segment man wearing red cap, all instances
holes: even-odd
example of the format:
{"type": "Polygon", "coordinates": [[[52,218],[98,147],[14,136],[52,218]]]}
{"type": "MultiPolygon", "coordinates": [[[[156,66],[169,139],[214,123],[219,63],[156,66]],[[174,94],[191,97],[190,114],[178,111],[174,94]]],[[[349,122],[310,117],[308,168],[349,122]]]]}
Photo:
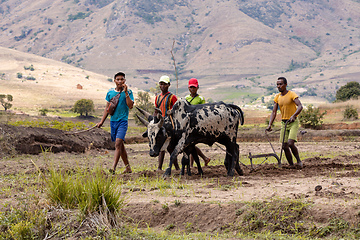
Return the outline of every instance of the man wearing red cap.
{"type": "MultiPolygon", "coordinates": [[[[192,78],[189,80],[188,87],[190,94],[185,97],[185,98],[191,105],[204,104],[205,102],[205,98],[197,94],[197,92],[199,88],[198,80],[196,78],[192,78]]],[[[198,155],[204,160],[205,164],[206,167],[210,161],[210,158],[206,157],[198,147],[195,147],[198,155]]],[[[190,161],[190,166],[193,167],[194,158],[191,154],[190,161]]]]}

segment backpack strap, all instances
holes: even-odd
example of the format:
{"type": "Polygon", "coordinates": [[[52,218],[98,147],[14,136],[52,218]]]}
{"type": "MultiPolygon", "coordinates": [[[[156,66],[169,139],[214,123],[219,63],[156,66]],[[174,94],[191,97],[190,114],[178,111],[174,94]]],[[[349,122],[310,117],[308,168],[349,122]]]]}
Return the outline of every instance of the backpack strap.
{"type": "Polygon", "coordinates": [[[161,100],[160,99],[159,101],[160,97],[157,98],[157,103],[156,101],[157,107],[161,109],[161,105],[165,106],[164,107],[165,115],[163,116],[167,116],[167,110],[171,109],[170,108],[170,105],[171,101],[169,101],[171,98],[173,94],[169,92],[163,96],[161,100]],[[164,101],[165,99],[165,103],[164,101]]]}
{"type": "Polygon", "coordinates": [[[171,101],[173,94],[171,93],[167,96],[165,105],[166,107],[165,116],[167,116],[167,110],[170,110],[171,108],[171,101]]]}
{"type": "Polygon", "coordinates": [[[168,96],[166,95],[172,94],[169,92],[163,96],[160,101],[159,103],[159,101],[160,97],[158,95],[157,99],[157,103],[156,103],[158,108],[159,108],[164,99],[168,96]]]}
{"type": "Polygon", "coordinates": [[[199,95],[197,94],[188,102],[191,103],[194,99],[195,98],[199,95]]]}

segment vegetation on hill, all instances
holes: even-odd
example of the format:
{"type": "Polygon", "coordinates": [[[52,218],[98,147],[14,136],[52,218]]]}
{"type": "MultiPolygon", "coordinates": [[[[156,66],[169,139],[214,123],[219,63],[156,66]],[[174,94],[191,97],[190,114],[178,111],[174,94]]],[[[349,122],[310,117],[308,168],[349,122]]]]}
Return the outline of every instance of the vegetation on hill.
{"type": "MultiPolygon", "coordinates": [[[[175,78],[172,60],[170,54],[172,44],[175,39],[174,53],[178,67],[179,85],[178,94],[183,95],[187,92],[186,83],[191,77],[197,77],[201,82],[204,97],[242,104],[248,103],[265,96],[264,91],[280,74],[288,77],[293,87],[305,88],[302,96],[324,101],[334,101],[337,88],[347,82],[357,80],[360,75],[360,67],[352,64],[360,54],[360,45],[356,39],[360,17],[359,2],[350,0],[288,1],[281,0],[269,1],[262,0],[252,1],[245,0],[189,2],[183,0],[169,1],[131,0],[124,3],[117,0],[92,0],[58,1],[40,0],[35,5],[26,5],[26,1],[7,0],[0,7],[0,45],[54,59],[109,76],[118,70],[118,58],[127,60],[122,62],[121,68],[125,70],[132,85],[147,91],[154,87],[159,77],[165,73],[175,78]]],[[[29,76],[33,80],[39,81],[37,77],[29,76]]]]}
{"type": "Polygon", "coordinates": [[[79,113],[82,117],[85,113],[85,116],[87,116],[90,114],[88,113],[94,112],[94,104],[92,100],[90,99],[81,99],[77,101],[76,101],[72,109],[71,110],[76,113],[79,113]]]}
{"type": "Polygon", "coordinates": [[[339,101],[346,101],[352,99],[357,99],[360,94],[360,86],[359,82],[352,81],[341,87],[340,88],[336,93],[336,100],[339,101]]]}
{"type": "Polygon", "coordinates": [[[3,107],[4,107],[5,111],[11,108],[12,106],[13,96],[9,94],[0,94],[0,102],[3,107]]]}

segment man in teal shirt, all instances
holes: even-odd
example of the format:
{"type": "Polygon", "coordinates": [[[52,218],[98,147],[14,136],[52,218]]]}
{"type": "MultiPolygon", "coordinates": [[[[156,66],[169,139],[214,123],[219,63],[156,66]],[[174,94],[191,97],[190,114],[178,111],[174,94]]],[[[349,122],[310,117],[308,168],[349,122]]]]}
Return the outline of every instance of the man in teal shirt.
{"type": "MultiPolygon", "coordinates": [[[[191,105],[204,104],[205,102],[205,98],[197,94],[197,92],[199,88],[198,80],[196,78],[192,78],[189,80],[188,87],[190,94],[185,97],[185,98],[191,105]]],[[[210,158],[206,157],[198,147],[195,147],[196,150],[198,155],[204,160],[205,164],[206,167],[210,161],[210,158]]],[[[193,165],[194,159],[192,155],[190,157],[190,166],[193,167],[193,165]]]]}
{"type": "Polygon", "coordinates": [[[132,109],[134,104],[134,99],[132,91],[128,87],[125,83],[126,81],[124,72],[120,72],[114,75],[114,81],[116,85],[115,89],[110,89],[107,94],[105,98],[107,102],[101,121],[97,125],[98,129],[102,126],[106,119],[109,114],[108,109],[111,99],[120,93],[119,101],[114,113],[110,118],[111,136],[112,141],[115,142],[115,146],[114,161],[112,169],[108,169],[110,173],[114,174],[120,157],[120,155],[124,163],[125,167],[124,173],[131,173],[132,171],[130,167],[126,150],[124,144],[125,136],[127,131],[128,125],[128,121],[129,109],[132,109]]]}

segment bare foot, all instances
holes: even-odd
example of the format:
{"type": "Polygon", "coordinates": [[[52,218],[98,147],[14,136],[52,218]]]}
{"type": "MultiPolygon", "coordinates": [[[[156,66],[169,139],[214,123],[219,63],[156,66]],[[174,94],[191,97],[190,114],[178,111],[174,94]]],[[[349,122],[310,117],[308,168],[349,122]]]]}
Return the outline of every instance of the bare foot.
{"type": "Polygon", "coordinates": [[[297,168],[303,168],[303,163],[300,161],[301,162],[297,162],[297,168]]]}
{"type": "Polygon", "coordinates": [[[130,173],[132,173],[132,171],[129,165],[128,164],[123,172],[123,174],[130,173]]]}
{"type": "Polygon", "coordinates": [[[205,166],[209,166],[208,165],[211,159],[207,157],[204,161],[205,162],[205,166]]]}

